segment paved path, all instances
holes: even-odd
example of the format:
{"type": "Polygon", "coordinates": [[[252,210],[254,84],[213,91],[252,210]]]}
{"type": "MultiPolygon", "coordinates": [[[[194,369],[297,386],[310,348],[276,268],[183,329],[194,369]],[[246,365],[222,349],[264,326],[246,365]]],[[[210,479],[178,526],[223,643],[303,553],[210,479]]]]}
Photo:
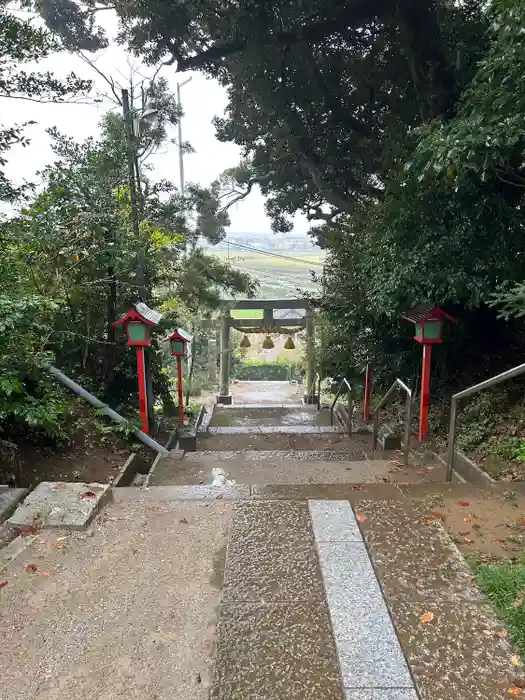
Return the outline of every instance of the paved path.
{"type": "Polygon", "coordinates": [[[276,406],[290,404],[296,404],[301,402],[304,391],[304,387],[284,381],[236,381],[231,384],[230,388],[233,404],[243,404],[276,406]]]}
{"type": "Polygon", "coordinates": [[[355,506],[365,534],[366,544],[348,501],[309,500],[248,502],[236,504],[229,543],[218,637],[214,700],[443,700],[504,700],[516,674],[511,662],[512,651],[493,612],[472,581],[470,572],[441,527],[422,524],[423,511],[409,502],[362,502],[355,506]],[[429,623],[420,622],[424,613],[432,613],[429,623]]]}
{"type": "Polygon", "coordinates": [[[109,505],[87,534],[42,531],[31,546],[0,575],[0,583],[7,582],[0,590],[0,623],[2,650],[0,657],[0,700],[176,700],[204,700],[208,698],[217,614],[231,506],[222,500],[211,503],[128,502],[109,505]]]}

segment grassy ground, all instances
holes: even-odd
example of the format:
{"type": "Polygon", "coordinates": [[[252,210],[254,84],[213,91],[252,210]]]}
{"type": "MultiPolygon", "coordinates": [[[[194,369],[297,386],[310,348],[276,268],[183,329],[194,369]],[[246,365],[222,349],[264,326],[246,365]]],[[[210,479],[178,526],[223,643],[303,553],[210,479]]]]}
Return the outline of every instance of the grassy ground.
{"type": "Polygon", "coordinates": [[[489,599],[496,609],[499,616],[508,629],[512,640],[516,646],[521,658],[525,659],[525,563],[525,559],[515,562],[507,562],[499,564],[479,564],[475,569],[477,584],[489,599]]]}
{"type": "Polygon", "coordinates": [[[231,311],[231,317],[238,319],[248,319],[252,318],[257,319],[263,319],[263,309],[235,309],[231,311]]]}

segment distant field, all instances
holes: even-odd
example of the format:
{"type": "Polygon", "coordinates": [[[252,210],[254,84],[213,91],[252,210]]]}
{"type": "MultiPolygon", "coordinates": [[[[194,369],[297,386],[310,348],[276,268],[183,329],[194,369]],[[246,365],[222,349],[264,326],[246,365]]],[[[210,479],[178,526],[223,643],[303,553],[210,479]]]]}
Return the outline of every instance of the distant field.
{"type": "Polygon", "coordinates": [[[263,319],[263,309],[233,309],[231,312],[231,317],[239,319],[251,319],[249,318],[258,319],[263,319]]]}
{"type": "MultiPolygon", "coordinates": [[[[270,256],[258,253],[231,253],[228,257],[228,253],[223,251],[213,253],[222,259],[229,259],[230,263],[245,266],[251,266],[263,269],[290,268],[296,271],[299,269],[317,268],[321,269],[317,263],[324,263],[324,254],[310,253],[299,253],[295,254],[291,252],[282,253],[283,256],[291,256],[293,260],[270,256]]],[[[280,256],[280,253],[275,254],[280,256]]]]}
{"type": "Polygon", "coordinates": [[[216,255],[241,271],[250,275],[259,285],[258,295],[262,298],[293,298],[304,292],[315,292],[319,287],[312,279],[312,272],[320,274],[323,268],[324,253],[296,253],[288,251],[282,254],[286,256],[291,256],[293,260],[249,252],[243,253],[230,251],[230,255],[225,251],[219,251],[216,255]]]}

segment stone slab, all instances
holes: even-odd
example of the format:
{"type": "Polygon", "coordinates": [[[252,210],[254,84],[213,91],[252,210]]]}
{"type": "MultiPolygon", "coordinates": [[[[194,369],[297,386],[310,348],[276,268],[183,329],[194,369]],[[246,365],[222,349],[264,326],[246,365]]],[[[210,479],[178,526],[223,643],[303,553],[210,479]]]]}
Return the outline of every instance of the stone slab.
{"type": "Polygon", "coordinates": [[[24,550],[36,539],[36,535],[19,535],[7,544],[4,548],[0,550],[0,572],[5,570],[17,557],[21,555],[24,550]]]}
{"type": "Polygon", "coordinates": [[[300,425],[248,425],[246,426],[210,426],[207,432],[212,435],[262,435],[282,434],[297,435],[313,435],[329,433],[341,433],[341,428],[334,426],[300,425]]]}
{"type": "Polygon", "coordinates": [[[6,488],[0,487],[0,523],[2,523],[13,513],[17,506],[27,493],[29,489],[21,488],[6,488]]]}
{"type": "Polygon", "coordinates": [[[482,601],[482,594],[472,581],[472,573],[466,566],[440,524],[433,519],[428,519],[428,511],[422,503],[416,504],[400,501],[396,503],[388,502],[363,502],[358,505],[359,510],[366,518],[361,525],[379,577],[386,593],[390,599],[411,600],[482,601]]]}
{"type": "Polygon", "coordinates": [[[360,524],[368,543],[368,547],[404,651],[412,672],[421,700],[501,700],[510,697],[508,690],[512,685],[512,679],[523,675],[510,662],[515,651],[506,638],[501,637],[502,626],[491,607],[473,582],[471,572],[457,549],[451,542],[441,524],[427,525],[428,518],[420,517],[428,511],[422,502],[399,501],[388,503],[363,503],[358,506],[367,519],[360,524]],[[424,625],[420,618],[424,612],[433,613],[433,619],[424,625]]]}
{"type": "Polygon", "coordinates": [[[189,485],[185,486],[153,486],[145,488],[124,487],[117,489],[113,492],[113,500],[119,502],[127,502],[132,501],[145,502],[196,501],[211,502],[222,499],[227,501],[248,498],[250,497],[250,487],[241,485],[233,487],[217,487],[198,485],[189,485]]]}
{"type": "Polygon", "coordinates": [[[428,600],[425,605],[403,601],[392,602],[391,609],[398,633],[416,682],[422,700],[505,700],[511,697],[507,690],[512,686],[512,679],[523,675],[512,664],[511,659],[515,651],[507,641],[496,634],[502,629],[490,605],[486,603],[438,604],[428,600]],[[434,613],[435,617],[431,624],[420,624],[421,611],[434,613]]]}
{"type": "Polygon", "coordinates": [[[251,502],[236,504],[231,526],[223,593],[223,601],[228,602],[238,602],[275,603],[302,600],[320,603],[324,601],[323,584],[316,555],[315,546],[309,520],[307,504],[296,502],[251,502]]]}
{"type": "Polygon", "coordinates": [[[15,527],[50,528],[62,528],[76,530],[86,528],[89,524],[109,493],[110,484],[95,484],[51,482],[41,482],[24,500],[9,519],[9,524],[15,527]]]}
{"type": "Polygon", "coordinates": [[[311,500],[308,505],[314,531],[317,542],[329,542],[352,541],[362,542],[362,538],[353,512],[348,501],[327,501],[311,500]]]}
{"type": "Polygon", "coordinates": [[[335,639],[345,688],[404,688],[413,689],[413,683],[370,560],[363,542],[318,542],[317,545],[335,639]]]}
{"type": "Polygon", "coordinates": [[[345,700],[419,700],[418,696],[415,690],[411,689],[401,688],[399,689],[376,689],[372,690],[362,689],[354,690],[346,689],[345,700]]]}
{"type": "Polygon", "coordinates": [[[223,604],[221,608],[217,643],[215,684],[211,696],[212,700],[300,700],[343,700],[343,693],[327,607],[323,604],[307,605],[302,601],[275,605],[261,604],[249,604],[241,605],[223,604]]]}

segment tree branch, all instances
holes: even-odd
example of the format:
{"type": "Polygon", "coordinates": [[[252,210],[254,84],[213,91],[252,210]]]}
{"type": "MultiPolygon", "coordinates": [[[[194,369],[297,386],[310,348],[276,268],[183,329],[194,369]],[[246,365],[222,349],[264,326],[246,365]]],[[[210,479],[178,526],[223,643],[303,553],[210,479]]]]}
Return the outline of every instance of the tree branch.
{"type": "Polygon", "coordinates": [[[182,58],[173,46],[167,47],[172,51],[172,56],[164,65],[169,65],[177,62],[177,71],[182,72],[199,68],[242,51],[252,42],[260,46],[282,46],[293,45],[304,41],[315,43],[322,41],[328,36],[338,32],[343,28],[349,25],[354,25],[376,16],[381,16],[392,13],[392,3],[387,0],[355,0],[350,8],[345,7],[343,11],[334,18],[315,22],[309,25],[302,26],[295,30],[275,32],[258,38],[244,38],[216,44],[210,48],[201,52],[194,56],[182,58]]]}

